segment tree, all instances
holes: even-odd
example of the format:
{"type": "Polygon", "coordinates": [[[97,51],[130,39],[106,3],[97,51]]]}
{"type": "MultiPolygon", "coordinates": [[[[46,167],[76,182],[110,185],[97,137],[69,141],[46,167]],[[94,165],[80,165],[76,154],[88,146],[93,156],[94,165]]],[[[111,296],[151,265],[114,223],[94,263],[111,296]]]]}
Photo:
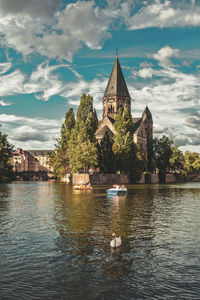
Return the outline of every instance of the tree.
{"type": "Polygon", "coordinates": [[[93,113],[93,99],[91,95],[82,94],[80,101],[80,103],[79,107],[77,111],[77,123],[86,122],[88,118],[88,116],[92,111],[93,113]]]}
{"type": "Polygon", "coordinates": [[[7,135],[0,132],[0,182],[5,182],[11,180],[13,177],[13,172],[12,167],[10,162],[12,155],[13,150],[13,146],[10,144],[9,143],[7,139],[7,135]]]}
{"type": "Polygon", "coordinates": [[[153,141],[153,158],[155,163],[156,161],[156,166],[159,170],[159,172],[164,173],[166,173],[170,168],[170,159],[172,155],[173,152],[171,147],[173,143],[173,141],[168,138],[169,137],[163,135],[160,139],[156,138],[153,141]]]}
{"type": "Polygon", "coordinates": [[[69,172],[69,166],[68,147],[68,143],[70,138],[71,132],[75,125],[75,118],[74,113],[72,108],[70,108],[68,112],[67,112],[65,116],[65,120],[61,127],[61,136],[56,145],[55,144],[56,147],[53,152],[49,154],[49,161],[51,166],[53,167],[56,177],[61,178],[68,172],[69,172]]]}
{"type": "Polygon", "coordinates": [[[186,151],[184,155],[185,164],[184,165],[184,169],[187,175],[194,173],[200,173],[200,157],[199,153],[195,152],[186,151]]]}
{"type": "Polygon", "coordinates": [[[115,169],[115,165],[114,156],[112,149],[112,143],[109,136],[108,132],[106,131],[103,138],[100,143],[99,150],[99,164],[100,172],[105,173],[113,173],[115,169]]]}
{"type": "Polygon", "coordinates": [[[81,96],[80,105],[78,109],[76,121],[69,140],[69,152],[68,150],[69,158],[69,164],[71,169],[73,173],[78,172],[88,172],[90,168],[94,168],[98,165],[97,144],[95,136],[96,128],[97,130],[98,120],[96,114],[96,112],[93,107],[93,98],[89,95],[84,94],[81,96]]]}
{"type": "Polygon", "coordinates": [[[121,172],[129,175],[133,182],[139,179],[143,171],[145,166],[145,162],[139,152],[139,150],[133,140],[133,136],[134,126],[130,112],[128,108],[125,108],[124,111],[120,108],[119,109],[116,116],[115,123],[115,127],[116,133],[114,137],[114,143],[112,148],[114,155],[115,153],[116,165],[117,169],[121,172]]]}
{"type": "Polygon", "coordinates": [[[84,172],[84,173],[89,171],[89,169],[97,167],[98,161],[97,149],[95,145],[95,144],[90,141],[89,137],[83,127],[77,134],[76,128],[74,128],[69,143],[69,165],[71,169],[72,173],[80,172],[84,172]]]}
{"type": "Polygon", "coordinates": [[[172,150],[171,156],[169,160],[170,167],[170,171],[175,174],[181,177],[183,177],[185,176],[184,165],[184,157],[183,153],[179,150],[177,146],[171,146],[171,150],[172,150]]]}

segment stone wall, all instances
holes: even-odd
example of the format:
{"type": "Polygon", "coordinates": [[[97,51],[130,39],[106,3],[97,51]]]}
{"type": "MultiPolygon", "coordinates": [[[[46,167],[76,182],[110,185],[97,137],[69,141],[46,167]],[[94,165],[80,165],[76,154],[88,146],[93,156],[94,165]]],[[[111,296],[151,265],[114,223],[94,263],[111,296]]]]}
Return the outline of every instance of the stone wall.
{"type": "Polygon", "coordinates": [[[178,181],[175,175],[171,174],[166,174],[166,177],[165,182],[168,183],[177,183],[178,181]]]}
{"type": "Polygon", "coordinates": [[[91,182],[89,183],[95,185],[102,184],[126,184],[130,183],[127,175],[117,174],[105,174],[95,173],[93,174],[74,174],[72,179],[72,183],[75,184],[81,184],[91,182]]]}
{"type": "Polygon", "coordinates": [[[159,179],[158,174],[151,174],[151,183],[155,184],[159,183],[159,179]]]}
{"type": "MultiPolygon", "coordinates": [[[[103,184],[129,184],[130,182],[128,176],[123,174],[105,174],[96,173],[92,174],[74,174],[72,177],[72,183],[75,184],[80,184],[89,183],[94,185],[103,184]]],[[[176,177],[172,174],[166,174],[166,183],[175,183],[179,182],[176,177]]],[[[151,183],[153,184],[157,184],[159,183],[159,179],[158,174],[151,174],[151,183]]],[[[145,176],[143,173],[140,180],[138,183],[141,184],[145,184],[145,176]]],[[[66,180],[66,182],[71,182],[67,180],[66,180]]]]}

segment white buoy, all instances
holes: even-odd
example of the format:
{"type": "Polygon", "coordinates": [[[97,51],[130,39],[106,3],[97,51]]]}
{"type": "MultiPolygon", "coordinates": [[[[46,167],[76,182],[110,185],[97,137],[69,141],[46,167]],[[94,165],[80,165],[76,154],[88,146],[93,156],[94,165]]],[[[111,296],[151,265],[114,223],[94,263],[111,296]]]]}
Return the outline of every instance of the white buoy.
{"type": "Polygon", "coordinates": [[[122,243],[121,238],[122,237],[116,237],[115,233],[113,233],[112,236],[112,240],[110,242],[110,247],[115,248],[121,246],[122,243]]]}

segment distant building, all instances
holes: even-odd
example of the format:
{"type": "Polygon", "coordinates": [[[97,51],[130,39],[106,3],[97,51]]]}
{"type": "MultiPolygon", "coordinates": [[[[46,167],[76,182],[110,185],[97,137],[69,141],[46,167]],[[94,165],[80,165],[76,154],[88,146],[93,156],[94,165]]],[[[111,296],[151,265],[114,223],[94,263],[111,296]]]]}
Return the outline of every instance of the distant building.
{"type": "Polygon", "coordinates": [[[40,166],[41,166],[47,170],[51,172],[52,170],[53,172],[53,168],[49,165],[49,163],[48,153],[52,152],[52,150],[28,150],[29,153],[35,158],[39,161],[40,166]]]}
{"type": "MultiPolygon", "coordinates": [[[[116,59],[103,97],[102,101],[103,111],[103,119],[99,124],[98,128],[96,132],[96,139],[100,142],[104,136],[105,132],[108,132],[110,139],[114,138],[115,130],[114,125],[117,112],[120,107],[123,109],[126,107],[131,110],[131,100],[127,86],[124,78],[118,58],[118,55],[116,55],[116,59]]],[[[134,141],[141,149],[147,153],[147,149],[149,144],[153,137],[153,120],[152,115],[148,107],[146,106],[143,113],[141,117],[137,118],[133,118],[134,128],[134,132],[133,137],[134,141]]]]}
{"type": "Polygon", "coordinates": [[[53,171],[48,162],[47,152],[51,152],[51,150],[24,150],[20,148],[19,148],[13,152],[12,157],[11,164],[12,162],[14,172],[25,172],[23,171],[30,172],[37,172],[44,171],[48,173],[53,171]]]}

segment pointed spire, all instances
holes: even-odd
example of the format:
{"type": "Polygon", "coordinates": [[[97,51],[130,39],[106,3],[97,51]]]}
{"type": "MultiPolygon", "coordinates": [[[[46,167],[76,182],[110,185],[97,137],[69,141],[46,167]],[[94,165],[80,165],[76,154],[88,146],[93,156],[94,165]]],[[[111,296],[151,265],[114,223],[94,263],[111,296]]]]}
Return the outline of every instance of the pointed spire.
{"type": "Polygon", "coordinates": [[[152,115],[147,105],[146,105],[145,109],[143,113],[143,115],[149,116],[152,117],[152,115]]]}
{"type": "Polygon", "coordinates": [[[142,115],[142,117],[143,121],[147,120],[152,122],[153,121],[151,112],[150,111],[147,105],[146,105],[145,109],[142,115]]]}
{"type": "Polygon", "coordinates": [[[118,58],[118,49],[116,49],[116,57],[112,71],[112,72],[109,79],[104,96],[105,97],[110,97],[114,96],[123,97],[130,97],[126,84],[121,68],[118,58]]]}

